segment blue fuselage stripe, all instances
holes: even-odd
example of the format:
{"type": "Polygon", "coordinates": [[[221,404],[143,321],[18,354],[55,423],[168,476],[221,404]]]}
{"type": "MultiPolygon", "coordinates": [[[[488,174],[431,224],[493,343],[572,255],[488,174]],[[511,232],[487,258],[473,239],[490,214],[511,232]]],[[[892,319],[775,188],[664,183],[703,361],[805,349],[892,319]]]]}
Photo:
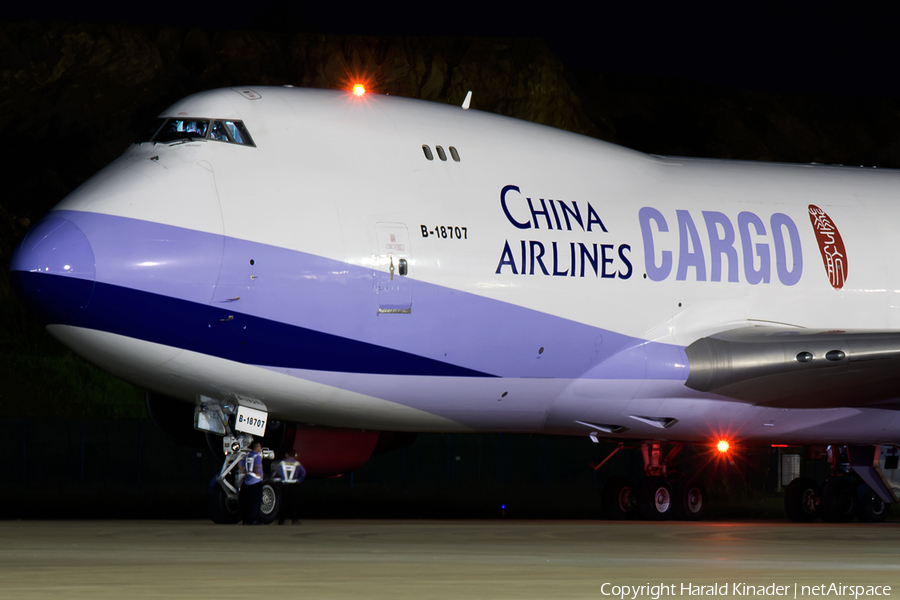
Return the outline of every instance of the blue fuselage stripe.
{"type": "MultiPolygon", "coordinates": [[[[494,375],[381,346],[244,314],[231,310],[99,282],[94,283],[63,276],[19,271],[10,274],[23,289],[39,289],[50,298],[70,298],[75,288],[93,285],[93,291],[85,308],[65,324],[113,333],[243,363],[277,368],[392,375],[490,377],[494,375]]],[[[48,313],[39,315],[46,324],[62,322],[48,313]]]]}

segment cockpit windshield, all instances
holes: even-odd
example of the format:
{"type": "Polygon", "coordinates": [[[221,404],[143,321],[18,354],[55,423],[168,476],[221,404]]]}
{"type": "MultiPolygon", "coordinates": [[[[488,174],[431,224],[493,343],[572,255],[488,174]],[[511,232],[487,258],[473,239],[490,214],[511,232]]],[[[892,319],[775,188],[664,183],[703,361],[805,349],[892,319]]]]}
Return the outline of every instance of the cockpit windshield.
{"type": "Polygon", "coordinates": [[[246,145],[254,145],[244,125],[241,121],[220,121],[215,121],[210,135],[210,139],[246,145]]]}
{"type": "Polygon", "coordinates": [[[169,142],[177,140],[190,140],[200,138],[205,139],[209,126],[209,120],[191,119],[168,119],[161,129],[152,140],[156,142],[169,142]]]}
{"type": "Polygon", "coordinates": [[[156,119],[142,134],[135,143],[153,142],[158,143],[168,143],[201,140],[210,140],[256,147],[246,127],[242,121],[189,118],[184,119],[174,118],[167,119],[156,119]]]}

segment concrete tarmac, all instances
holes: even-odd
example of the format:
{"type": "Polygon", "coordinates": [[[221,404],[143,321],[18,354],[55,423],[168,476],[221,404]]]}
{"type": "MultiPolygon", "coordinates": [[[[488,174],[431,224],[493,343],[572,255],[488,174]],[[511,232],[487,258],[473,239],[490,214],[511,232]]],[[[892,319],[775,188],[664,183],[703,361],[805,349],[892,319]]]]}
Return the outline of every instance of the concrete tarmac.
{"type": "MultiPolygon", "coordinates": [[[[716,585],[717,597],[745,597],[748,586],[787,586],[777,597],[797,598],[814,598],[812,586],[829,585],[892,586],[888,597],[900,597],[900,524],[859,525],[799,524],[784,522],[743,522],[669,523],[579,521],[382,521],[326,520],[303,522],[300,526],[221,526],[199,521],[0,521],[0,599],[89,599],[198,598],[428,599],[619,598],[624,594],[614,586],[666,585],[664,589],[629,590],[625,598],[689,597],[687,586],[716,585]]],[[[843,588],[832,588],[829,597],[854,598],[843,588]]]]}

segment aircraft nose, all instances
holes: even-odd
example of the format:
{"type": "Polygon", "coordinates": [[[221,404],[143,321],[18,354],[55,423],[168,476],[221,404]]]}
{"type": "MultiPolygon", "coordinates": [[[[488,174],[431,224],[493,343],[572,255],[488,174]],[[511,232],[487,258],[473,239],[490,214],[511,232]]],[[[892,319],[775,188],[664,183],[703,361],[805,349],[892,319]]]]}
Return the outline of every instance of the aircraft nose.
{"type": "Polygon", "coordinates": [[[10,265],[12,285],[25,305],[32,310],[43,324],[69,323],[86,307],[92,295],[96,276],[94,252],[85,234],[72,221],[52,215],[43,219],[30,230],[14,252],[10,265]]]}

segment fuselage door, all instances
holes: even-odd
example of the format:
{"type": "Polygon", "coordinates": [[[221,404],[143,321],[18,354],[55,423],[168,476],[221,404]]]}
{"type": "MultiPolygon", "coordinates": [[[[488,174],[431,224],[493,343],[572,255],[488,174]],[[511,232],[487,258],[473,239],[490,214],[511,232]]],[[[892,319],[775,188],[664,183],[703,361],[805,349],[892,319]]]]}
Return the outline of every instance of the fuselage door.
{"type": "Polygon", "coordinates": [[[376,223],[377,252],[375,258],[374,289],[378,302],[378,314],[407,314],[411,313],[412,293],[412,279],[410,278],[412,265],[410,242],[407,226],[401,223],[376,223]]]}

